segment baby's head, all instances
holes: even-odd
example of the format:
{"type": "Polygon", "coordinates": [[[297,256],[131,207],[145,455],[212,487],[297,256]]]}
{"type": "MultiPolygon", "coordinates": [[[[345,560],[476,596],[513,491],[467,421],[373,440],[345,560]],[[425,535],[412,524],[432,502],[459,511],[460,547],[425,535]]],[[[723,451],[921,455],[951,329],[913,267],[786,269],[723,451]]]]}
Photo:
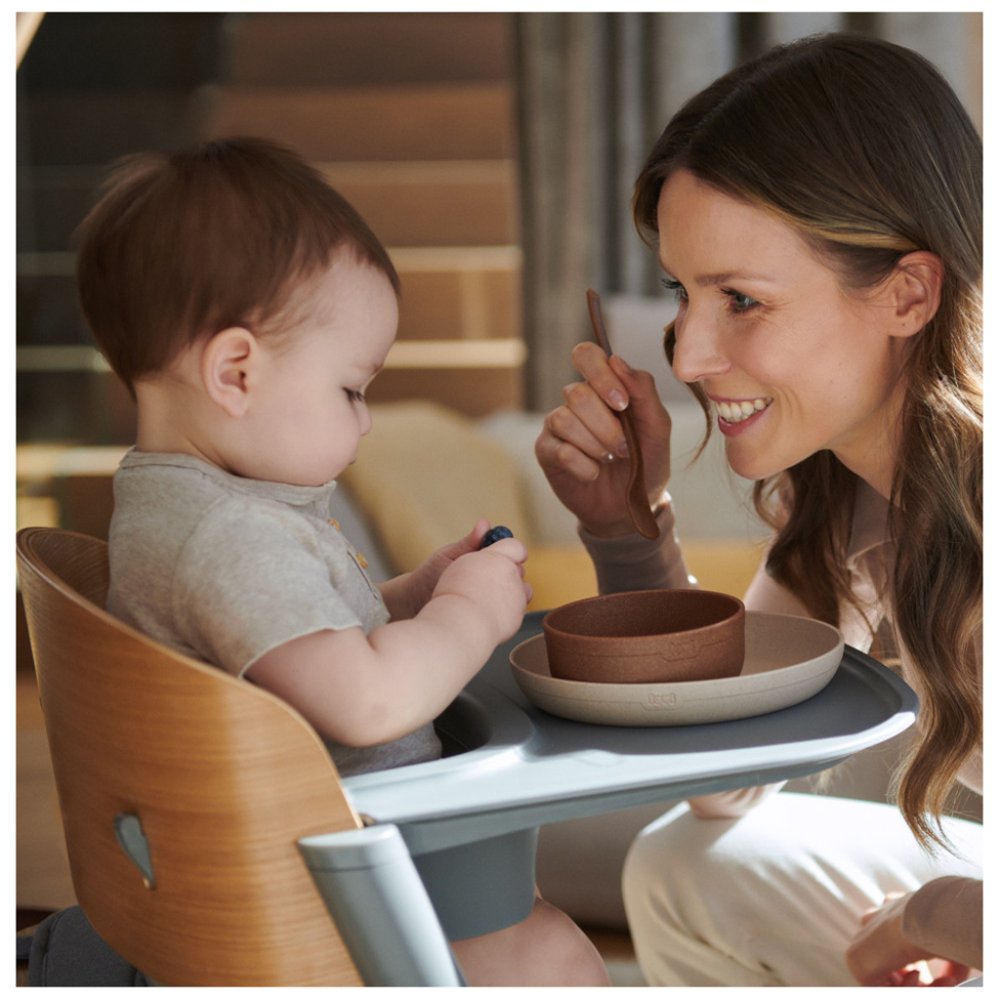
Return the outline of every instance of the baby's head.
{"type": "Polygon", "coordinates": [[[183,152],[138,154],[122,160],[109,177],[101,197],[78,229],[77,280],[79,297],[86,320],[107,361],[134,396],[136,381],[165,371],[181,350],[228,327],[243,326],[260,336],[281,332],[293,293],[328,268],[340,252],[384,274],[398,295],[400,282],[388,254],[359,214],[316,171],[290,150],[257,138],[211,141],[183,152]]]}
{"type": "Polygon", "coordinates": [[[113,172],[103,196],[80,226],[77,277],[82,310],[103,353],[138,403],[140,450],[191,452],[241,476],[314,486],[337,476],[355,457],[359,439],[371,428],[363,391],[385,359],[396,333],[399,280],[387,253],[357,212],[293,152],[255,138],[212,142],[177,154],[146,154],[128,158],[113,172]]]}

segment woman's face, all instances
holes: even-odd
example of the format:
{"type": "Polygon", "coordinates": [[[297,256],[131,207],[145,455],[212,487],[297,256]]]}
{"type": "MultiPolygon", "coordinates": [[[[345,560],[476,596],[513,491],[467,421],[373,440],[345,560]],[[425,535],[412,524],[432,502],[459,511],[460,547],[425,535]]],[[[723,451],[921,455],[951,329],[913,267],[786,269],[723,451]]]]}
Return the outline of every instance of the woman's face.
{"type": "Polygon", "coordinates": [[[891,479],[893,432],[899,401],[898,374],[904,341],[889,334],[894,309],[876,295],[843,289],[836,275],[793,229],[771,214],[710,187],[686,171],[678,171],[663,185],[658,207],[660,262],[666,274],[665,283],[679,299],[673,372],[684,382],[699,383],[714,405],[730,465],[740,475],[755,480],[780,472],[821,450],[832,449],[847,466],[880,489],[891,479]]]}

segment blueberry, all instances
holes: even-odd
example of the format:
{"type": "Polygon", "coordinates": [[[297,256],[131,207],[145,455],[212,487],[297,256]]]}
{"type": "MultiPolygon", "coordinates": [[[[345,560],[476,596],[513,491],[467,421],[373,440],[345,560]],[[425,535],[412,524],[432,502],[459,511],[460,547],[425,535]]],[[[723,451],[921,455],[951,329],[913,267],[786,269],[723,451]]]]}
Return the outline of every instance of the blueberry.
{"type": "Polygon", "coordinates": [[[486,532],[480,543],[480,549],[487,547],[504,538],[514,537],[512,531],[508,528],[501,525],[497,525],[486,532]]]}

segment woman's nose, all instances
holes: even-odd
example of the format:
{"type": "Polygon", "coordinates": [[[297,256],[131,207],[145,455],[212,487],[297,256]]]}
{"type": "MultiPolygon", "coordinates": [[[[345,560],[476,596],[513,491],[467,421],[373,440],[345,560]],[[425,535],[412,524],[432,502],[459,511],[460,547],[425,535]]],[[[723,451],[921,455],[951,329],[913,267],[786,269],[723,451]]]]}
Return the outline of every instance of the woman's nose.
{"type": "Polygon", "coordinates": [[[675,323],[674,332],[675,342],[672,368],[676,377],[681,381],[690,383],[728,371],[730,364],[722,350],[717,336],[709,323],[694,323],[690,311],[675,323]]]}

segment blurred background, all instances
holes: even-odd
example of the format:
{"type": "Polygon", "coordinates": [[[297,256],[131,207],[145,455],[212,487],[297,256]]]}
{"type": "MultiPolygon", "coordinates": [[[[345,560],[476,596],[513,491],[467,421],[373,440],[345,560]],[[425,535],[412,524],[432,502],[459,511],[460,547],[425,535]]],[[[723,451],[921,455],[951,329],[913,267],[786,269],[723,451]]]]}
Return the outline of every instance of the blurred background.
{"type": "Polygon", "coordinates": [[[18,440],[117,445],[131,438],[131,411],[92,349],[75,306],[71,236],[109,162],[126,153],[237,133],[264,135],[289,144],[311,159],[359,209],[392,252],[404,280],[401,344],[373,392],[373,399],[431,398],[474,416],[505,408],[549,409],[568,375],[566,350],[586,329],[582,290],[591,284],[606,294],[656,295],[655,264],[632,232],[628,209],[632,181],[649,146],[680,102],[730,66],[776,42],[821,30],[850,29],[889,37],[929,55],[951,81],[981,123],[981,14],[476,13],[56,13],[43,16],[17,70],[17,308],[18,440]]]}
{"type": "MultiPolygon", "coordinates": [[[[594,591],[571,520],[550,497],[533,463],[532,444],[544,412],[560,402],[571,345],[589,336],[584,290],[601,290],[615,347],[633,363],[653,370],[674,414],[678,523],[691,566],[706,586],[741,594],[758,556],[761,528],[746,506],[747,483],[735,482],[711,450],[695,467],[685,467],[704,430],[703,417],[666,369],[659,344],[673,307],[659,290],[654,261],[633,232],[628,208],[633,180],[653,140],[682,101],[732,66],[774,44],[821,31],[848,30],[882,36],[919,50],[943,71],[982,128],[982,14],[976,13],[17,13],[17,524],[57,524],[103,536],[110,513],[110,476],[135,430],[132,404],[92,345],[76,307],[72,235],[110,162],[125,154],[242,133],[270,137],[302,152],[361,211],[392,254],[403,283],[400,337],[370,394],[376,425],[340,495],[382,574],[405,570],[429,548],[462,532],[478,512],[515,527],[531,544],[530,567],[540,607],[594,591]],[[360,470],[377,466],[399,474],[365,479],[360,470]],[[391,536],[401,523],[408,537],[391,536]]],[[[18,903],[34,907],[71,902],[38,714],[29,694],[18,705],[18,903]]],[[[578,883],[557,900],[592,922],[621,923],[621,913],[590,883],[578,883]]],[[[587,869],[617,892],[612,848],[597,841],[587,869]]],[[[30,685],[30,652],[19,622],[19,680],[30,685]]],[[[581,858],[558,852],[570,884],[581,858]]]]}
{"type": "MultiPolygon", "coordinates": [[[[523,521],[530,541],[573,546],[575,532],[536,471],[531,448],[543,413],[560,403],[572,345],[589,337],[584,291],[591,286],[602,292],[614,348],[633,364],[653,371],[674,415],[675,495],[680,529],[688,540],[755,541],[761,528],[746,506],[747,485],[728,474],[715,446],[696,466],[686,467],[703,434],[703,418],[664,364],[660,341],[674,306],[659,288],[655,260],[633,232],[629,210],[633,179],[663,124],[684,100],[730,67],[776,43],[822,31],[845,30],[886,37],[924,53],[945,74],[982,127],[982,15],[977,13],[434,13],[18,13],[17,126],[17,512],[19,524],[56,523],[102,536],[110,513],[110,475],[134,433],[133,405],[92,345],[76,306],[72,236],[110,163],[124,154],[237,134],[261,135],[288,144],[312,161],[365,216],[394,258],[403,283],[400,336],[368,399],[398,415],[399,433],[382,420],[365,446],[371,454],[423,471],[428,484],[452,467],[418,446],[452,429],[472,442],[483,436],[504,453],[482,448],[518,480],[509,507],[524,499],[529,509],[496,514],[523,521]],[[430,425],[409,420],[406,403],[421,403],[430,425]]],[[[752,554],[730,548],[720,589],[739,589],[752,554]]],[[[395,484],[359,482],[354,470],[344,483],[365,496],[369,523],[374,500],[395,484]]],[[[386,548],[385,526],[376,522],[374,547],[386,548]]],[[[710,577],[721,563],[693,558],[710,577]]],[[[428,486],[428,507],[440,500],[428,486]]]]}

